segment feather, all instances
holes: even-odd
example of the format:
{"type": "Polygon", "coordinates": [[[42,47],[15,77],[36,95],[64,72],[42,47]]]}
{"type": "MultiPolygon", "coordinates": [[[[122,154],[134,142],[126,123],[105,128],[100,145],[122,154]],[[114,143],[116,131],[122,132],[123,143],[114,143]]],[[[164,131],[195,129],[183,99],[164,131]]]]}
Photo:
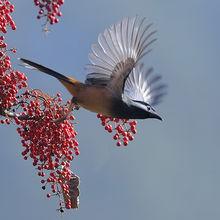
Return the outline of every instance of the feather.
{"type": "Polygon", "coordinates": [[[153,37],[156,31],[150,31],[151,26],[152,28],[152,23],[146,25],[145,18],[140,19],[136,16],[132,18],[124,18],[119,22],[110,26],[110,27],[104,30],[104,32],[99,34],[98,39],[98,43],[91,46],[91,51],[89,54],[89,59],[92,65],[86,66],[86,73],[88,74],[86,78],[86,83],[91,83],[96,84],[96,80],[99,85],[100,78],[105,79],[106,84],[116,91],[116,93],[121,94],[123,90],[124,82],[132,70],[139,61],[143,56],[150,52],[149,46],[156,40],[153,37]]]}
{"type": "Polygon", "coordinates": [[[112,72],[108,69],[97,65],[91,65],[89,64],[85,66],[85,70],[87,74],[91,74],[90,75],[94,73],[97,74],[97,73],[103,75],[101,74],[106,74],[106,76],[110,76],[110,72],[112,72]]]}
{"type": "Polygon", "coordinates": [[[153,72],[153,68],[150,68],[146,70],[148,71],[144,71],[143,66],[143,64],[138,64],[132,71],[126,80],[124,86],[122,97],[125,102],[129,99],[134,101],[143,102],[150,105],[154,106],[159,103],[161,99],[165,94],[166,85],[162,84],[161,81],[161,76],[155,75],[157,76],[151,76],[152,72],[153,72]]]}

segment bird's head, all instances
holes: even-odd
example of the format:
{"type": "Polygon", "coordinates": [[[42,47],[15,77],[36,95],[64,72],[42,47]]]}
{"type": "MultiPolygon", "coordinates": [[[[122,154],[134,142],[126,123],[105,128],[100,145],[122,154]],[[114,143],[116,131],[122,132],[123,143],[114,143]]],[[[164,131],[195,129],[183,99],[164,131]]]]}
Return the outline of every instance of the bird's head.
{"type": "Polygon", "coordinates": [[[130,107],[132,110],[132,114],[134,115],[133,117],[138,119],[139,117],[139,119],[154,118],[162,121],[162,118],[158,115],[153,107],[147,103],[143,102],[144,101],[131,100],[130,105],[131,103],[130,107]]]}

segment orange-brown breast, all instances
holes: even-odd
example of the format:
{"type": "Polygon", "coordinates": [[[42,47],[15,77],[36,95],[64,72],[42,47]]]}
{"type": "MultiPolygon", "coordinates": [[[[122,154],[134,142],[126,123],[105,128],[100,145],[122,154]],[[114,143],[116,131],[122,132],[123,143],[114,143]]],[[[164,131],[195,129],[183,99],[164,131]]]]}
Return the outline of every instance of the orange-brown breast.
{"type": "Polygon", "coordinates": [[[107,88],[105,87],[103,87],[88,85],[83,84],[82,88],[79,91],[76,97],[79,104],[81,106],[88,110],[93,111],[91,112],[101,113],[107,116],[111,116],[112,114],[113,95],[111,91],[107,88]]]}
{"type": "Polygon", "coordinates": [[[109,89],[106,87],[90,85],[85,84],[78,81],[72,78],[69,78],[71,82],[68,82],[61,80],[60,81],[67,89],[72,95],[72,96],[76,98],[78,104],[82,107],[90,111],[98,113],[101,113],[107,116],[112,116],[113,98],[114,100],[113,92],[109,89]]]}

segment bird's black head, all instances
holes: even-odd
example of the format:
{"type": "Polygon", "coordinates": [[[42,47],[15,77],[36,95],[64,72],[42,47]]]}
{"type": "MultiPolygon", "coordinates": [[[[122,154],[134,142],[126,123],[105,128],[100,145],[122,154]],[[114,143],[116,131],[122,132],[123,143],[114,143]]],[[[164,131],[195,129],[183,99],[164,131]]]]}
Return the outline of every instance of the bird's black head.
{"type": "Polygon", "coordinates": [[[153,107],[146,103],[142,101],[132,100],[130,107],[130,113],[134,119],[139,119],[156,118],[154,119],[162,120],[162,119],[156,112],[153,107]]]}
{"type": "Polygon", "coordinates": [[[112,107],[112,114],[111,116],[116,118],[131,119],[142,119],[153,118],[157,119],[162,120],[162,119],[150,105],[144,102],[135,100],[127,99],[126,102],[125,102],[121,100],[114,100],[112,107]]]}

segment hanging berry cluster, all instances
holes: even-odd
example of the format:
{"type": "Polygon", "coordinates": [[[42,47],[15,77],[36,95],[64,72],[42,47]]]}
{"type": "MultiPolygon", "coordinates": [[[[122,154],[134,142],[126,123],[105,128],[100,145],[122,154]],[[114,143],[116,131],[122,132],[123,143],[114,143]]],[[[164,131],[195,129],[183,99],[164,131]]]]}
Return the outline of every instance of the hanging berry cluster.
{"type": "Polygon", "coordinates": [[[137,123],[135,120],[131,120],[114,118],[107,117],[101,114],[97,114],[97,119],[98,117],[101,121],[102,126],[103,126],[108,133],[114,133],[113,138],[113,139],[117,141],[116,144],[117,146],[121,146],[122,144],[125,146],[127,146],[129,142],[134,140],[134,136],[137,132],[136,127],[137,123]]]}
{"type": "MultiPolygon", "coordinates": [[[[55,196],[59,196],[59,209],[62,213],[65,207],[66,209],[78,207],[79,186],[79,179],[71,170],[70,164],[75,155],[79,155],[78,143],[76,139],[77,134],[73,125],[74,116],[70,114],[73,107],[73,103],[69,102],[65,105],[62,104],[62,97],[58,94],[54,99],[37,90],[27,90],[27,78],[24,73],[13,69],[11,63],[10,52],[16,53],[16,49],[8,49],[4,36],[0,36],[0,123],[4,124],[8,124],[12,123],[18,126],[17,130],[22,140],[22,144],[23,148],[22,155],[25,160],[31,159],[34,167],[36,168],[38,174],[41,178],[42,189],[48,189],[47,197],[55,196]]],[[[0,32],[6,33],[8,26],[15,30],[16,26],[10,14],[14,10],[14,6],[7,0],[0,0],[0,32]]]]}
{"type": "MultiPolygon", "coordinates": [[[[17,95],[22,88],[26,88],[27,86],[27,77],[22,72],[18,71],[12,69],[11,60],[8,54],[8,52],[14,52],[15,54],[16,50],[14,49],[7,49],[7,45],[4,40],[5,38],[4,36],[0,36],[0,112],[2,113],[3,110],[7,110],[9,111],[12,106],[17,102],[17,95]]],[[[3,118],[0,120],[1,124],[7,123],[8,124],[10,123],[9,119],[4,117],[0,117],[3,118]]]]}
{"type": "Polygon", "coordinates": [[[11,13],[14,11],[14,5],[9,2],[11,1],[5,0],[0,0],[0,31],[4,33],[8,32],[7,31],[7,26],[9,26],[13,29],[11,30],[15,30],[16,28],[15,22],[13,20],[10,14],[11,13]]]}
{"type": "MultiPolygon", "coordinates": [[[[15,52],[17,51],[14,49],[9,49],[7,48],[7,44],[5,42],[5,38],[4,36],[0,36],[0,112],[2,112],[4,108],[5,109],[10,109],[10,108],[16,100],[16,96],[18,92],[18,90],[27,86],[26,79],[27,81],[27,79],[24,74],[18,71],[14,71],[12,68],[10,58],[7,53],[10,51],[15,52]]],[[[7,32],[7,28],[8,26],[15,30],[16,28],[15,22],[13,20],[10,14],[14,11],[14,5],[9,2],[10,1],[4,0],[0,0],[0,32],[5,33],[7,32]]],[[[2,119],[0,122],[9,124],[10,123],[8,119],[2,119]]]]}
{"type": "Polygon", "coordinates": [[[65,4],[64,3],[64,0],[34,0],[34,4],[38,7],[39,7],[39,9],[37,17],[38,19],[45,18],[46,18],[46,23],[48,23],[52,25],[59,22],[59,17],[63,15],[62,14],[60,10],[61,5],[65,4]]]}
{"type": "Polygon", "coordinates": [[[33,164],[37,168],[37,173],[41,178],[42,189],[49,189],[50,191],[47,195],[48,199],[52,196],[58,196],[60,200],[60,205],[59,209],[61,210],[65,207],[69,209],[72,208],[69,183],[73,175],[71,169],[70,164],[75,155],[79,155],[78,143],[76,139],[76,132],[73,125],[74,116],[69,112],[73,109],[69,109],[69,101],[66,105],[62,105],[62,100],[59,94],[53,99],[38,90],[31,91],[28,91],[24,94],[20,96],[20,101],[16,108],[21,108],[22,110],[18,117],[15,117],[15,122],[18,126],[17,130],[22,139],[22,144],[24,148],[22,155],[25,160],[31,159],[33,164]],[[65,199],[64,201],[63,194],[65,194],[65,199]]]}

